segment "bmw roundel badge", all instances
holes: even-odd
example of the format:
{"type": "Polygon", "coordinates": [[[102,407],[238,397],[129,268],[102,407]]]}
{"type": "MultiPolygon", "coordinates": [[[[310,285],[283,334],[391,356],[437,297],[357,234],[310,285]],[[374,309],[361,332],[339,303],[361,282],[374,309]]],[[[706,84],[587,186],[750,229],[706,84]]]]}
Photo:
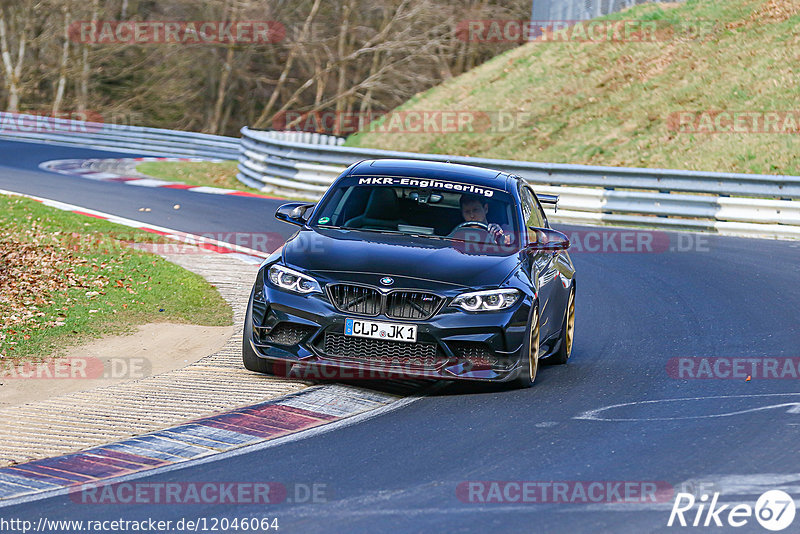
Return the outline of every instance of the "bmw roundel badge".
{"type": "Polygon", "coordinates": [[[389,277],[384,277],[380,279],[380,283],[383,285],[388,286],[392,285],[394,282],[393,278],[389,277]]]}

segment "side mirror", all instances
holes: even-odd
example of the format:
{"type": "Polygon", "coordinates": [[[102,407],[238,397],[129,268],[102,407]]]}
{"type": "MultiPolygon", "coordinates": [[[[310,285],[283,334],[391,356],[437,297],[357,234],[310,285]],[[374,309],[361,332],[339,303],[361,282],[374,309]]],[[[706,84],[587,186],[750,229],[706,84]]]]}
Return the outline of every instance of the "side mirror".
{"type": "Polygon", "coordinates": [[[569,238],[561,232],[547,228],[535,228],[531,227],[529,235],[532,239],[535,235],[536,241],[528,244],[526,248],[530,250],[559,251],[568,249],[570,246],[569,238]]]}
{"type": "Polygon", "coordinates": [[[308,211],[317,205],[312,203],[293,202],[280,206],[275,213],[275,218],[288,223],[300,226],[304,226],[307,222],[306,213],[311,213],[308,211]]]}

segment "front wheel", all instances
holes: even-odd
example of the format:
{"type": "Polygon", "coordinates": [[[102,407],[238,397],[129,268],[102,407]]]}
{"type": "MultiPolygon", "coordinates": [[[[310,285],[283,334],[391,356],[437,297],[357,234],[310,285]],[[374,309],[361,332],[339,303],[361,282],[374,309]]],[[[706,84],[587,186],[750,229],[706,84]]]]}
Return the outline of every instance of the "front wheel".
{"type": "Polygon", "coordinates": [[[538,308],[534,308],[528,330],[528,334],[523,348],[523,352],[527,357],[520,374],[514,382],[516,386],[523,388],[528,388],[532,386],[536,377],[539,365],[540,345],[539,347],[540,337],[540,324],[538,308]]]}
{"type": "Polygon", "coordinates": [[[248,336],[248,326],[250,326],[250,336],[252,331],[252,293],[251,300],[248,306],[245,321],[245,325],[243,333],[242,348],[242,357],[244,366],[247,370],[267,374],[273,374],[273,366],[271,362],[258,356],[254,351],[248,336]]]}
{"type": "Polygon", "coordinates": [[[273,374],[272,366],[271,363],[255,354],[245,333],[242,346],[242,357],[244,366],[247,370],[267,374],[273,374]]]}

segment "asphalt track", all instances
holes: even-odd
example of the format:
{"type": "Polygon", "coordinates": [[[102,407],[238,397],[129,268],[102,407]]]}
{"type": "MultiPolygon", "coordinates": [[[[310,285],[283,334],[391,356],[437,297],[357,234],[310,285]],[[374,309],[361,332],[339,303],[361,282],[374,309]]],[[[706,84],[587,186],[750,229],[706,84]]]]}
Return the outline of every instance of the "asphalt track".
{"type": "MultiPolygon", "coordinates": [[[[368,420],[241,455],[142,478],[137,482],[274,482],[325,485],[325,498],[312,503],[212,505],[184,504],[87,505],[62,496],[0,508],[0,518],[112,520],[278,517],[281,532],[656,532],[696,529],[667,528],[673,498],[655,504],[464,502],[456,493],[459,484],[471,481],[664,481],[675,489],[708,488],[721,493],[720,500],[751,502],[766,489],[786,489],[798,499],[800,436],[799,379],[675,379],[667,371],[667,361],[680,357],[800,357],[799,243],[703,235],[700,245],[683,252],[641,253],[574,253],[578,274],[577,325],[573,356],[568,365],[543,367],[532,390],[456,384],[368,420]]],[[[0,187],[191,232],[278,232],[286,236],[292,229],[271,218],[278,201],[142,188],[57,175],[37,170],[40,161],[63,158],[114,157],[113,153],[0,141],[0,187]]],[[[764,531],[753,518],[736,532],[764,531]]]]}

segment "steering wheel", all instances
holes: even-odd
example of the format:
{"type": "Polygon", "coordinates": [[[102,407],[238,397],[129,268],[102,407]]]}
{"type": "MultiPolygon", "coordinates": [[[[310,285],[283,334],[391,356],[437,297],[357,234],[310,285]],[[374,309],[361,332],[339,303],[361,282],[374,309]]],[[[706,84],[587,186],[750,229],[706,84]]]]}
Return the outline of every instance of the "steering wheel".
{"type": "Polygon", "coordinates": [[[494,235],[490,229],[490,225],[486,223],[478,221],[466,221],[459,224],[450,232],[449,236],[454,236],[460,230],[464,228],[471,227],[479,228],[484,231],[492,237],[492,241],[496,244],[501,244],[503,237],[502,230],[498,235],[494,235]]]}
{"type": "Polygon", "coordinates": [[[489,224],[478,221],[466,221],[459,224],[451,231],[451,235],[463,228],[470,227],[476,227],[481,229],[489,233],[489,224]]]}

